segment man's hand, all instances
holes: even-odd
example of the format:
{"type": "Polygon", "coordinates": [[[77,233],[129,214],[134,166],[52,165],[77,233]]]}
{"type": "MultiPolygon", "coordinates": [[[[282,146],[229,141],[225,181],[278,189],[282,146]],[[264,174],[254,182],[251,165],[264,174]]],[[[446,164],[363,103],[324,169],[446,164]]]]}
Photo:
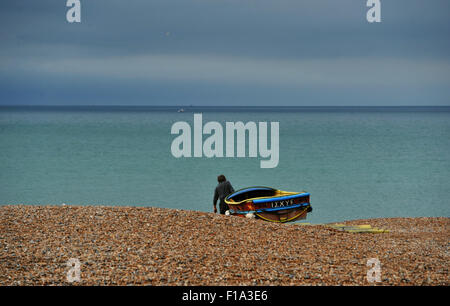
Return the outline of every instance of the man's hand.
{"type": "Polygon", "coordinates": [[[217,213],[217,209],[215,205],[214,208],[214,213],[217,213]]]}

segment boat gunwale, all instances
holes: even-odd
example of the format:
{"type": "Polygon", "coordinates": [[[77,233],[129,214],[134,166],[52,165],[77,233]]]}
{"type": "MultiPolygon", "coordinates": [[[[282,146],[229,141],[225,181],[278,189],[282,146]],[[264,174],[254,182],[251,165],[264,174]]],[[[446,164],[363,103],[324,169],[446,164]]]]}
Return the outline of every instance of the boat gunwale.
{"type": "Polygon", "coordinates": [[[290,195],[286,195],[274,197],[268,197],[260,199],[253,199],[252,198],[253,203],[255,204],[258,204],[270,202],[275,201],[280,201],[292,199],[301,197],[305,197],[310,196],[310,193],[304,192],[300,193],[295,193],[290,195]],[[255,201],[253,201],[253,200],[257,200],[255,201]]]}
{"type": "Polygon", "coordinates": [[[261,186],[255,186],[253,187],[247,187],[239,190],[229,195],[225,198],[225,203],[229,205],[237,205],[241,204],[245,202],[252,201],[254,204],[257,204],[269,202],[281,200],[286,200],[285,196],[286,197],[291,197],[288,199],[300,197],[306,196],[305,197],[310,195],[310,193],[302,191],[303,192],[294,192],[284,191],[277,189],[269,187],[261,186]],[[234,196],[241,193],[245,190],[249,189],[250,192],[252,188],[259,188],[270,189],[275,191],[283,195],[269,196],[257,197],[245,199],[238,202],[231,202],[230,203],[229,198],[234,195],[234,196]],[[257,202],[253,202],[254,200],[257,200],[257,202]],[[264,200],[269,200],[267,201],[262,201],[264,200]]]}
{"type": "Polygon", "coordinates": [[[233,210],[232,214],[239,214],[256,213],[269,212],[283,210],[291,210],[297,208],[301,208],[305,207],[310,206],[310,203],[308,202],[306,203],[299,203],[288,206],[276,207],[263,208],[259,208],[255,210],[243,211],[237,210],[233,210]]]}

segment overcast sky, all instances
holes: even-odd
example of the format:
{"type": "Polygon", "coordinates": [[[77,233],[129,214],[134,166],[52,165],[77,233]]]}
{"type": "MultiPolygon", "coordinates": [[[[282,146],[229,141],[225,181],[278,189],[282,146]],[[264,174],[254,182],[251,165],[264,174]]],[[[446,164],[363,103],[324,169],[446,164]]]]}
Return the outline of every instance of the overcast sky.
{"type": "Polygon", "coordinates": [[[450,105],[450,0],[382,0],[381,23],[368,23],[366,19],[366,0],[115,0],[81,0],[81,23],[67,23],[65,0],[0,0],[0,105],[26,104],[75,105],[107,104],[118,105],[318,105],[450,105]]]}

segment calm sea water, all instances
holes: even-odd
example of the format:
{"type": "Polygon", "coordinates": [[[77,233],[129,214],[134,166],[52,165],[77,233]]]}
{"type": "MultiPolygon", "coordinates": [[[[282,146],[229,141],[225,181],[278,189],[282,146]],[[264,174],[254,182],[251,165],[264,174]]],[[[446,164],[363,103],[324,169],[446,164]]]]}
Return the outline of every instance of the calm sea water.
{"type": "Polygon", "coordinates": [[[212,200],[217,174],[225,174],[235,189],[257,185],[269,186],[290,191],[310,191],[313,210],[308,219],[312,223],[330,222],[363,218],[409,216],[450,216],[450,109],[392,108],[355,109],[351,108],[293,108],[287,109],[253,108],[189,108],[183,113],[177,113],[175,108],[90,108],[29,108],[1,107],[0,112],[0,204],[46,204],[153,206],[204,211],[212,211],[212,200]],[[194,113],[203,112],[203,122],[218,121],[225,125],[225,121],[280,121],[280,161],[278,167],[271,169],[260,169],[260,158],[174,158],[171,153],[171,143],[175,136],[170,134],[171,125],[177,121],[188,121],[192,127],[194,113]]]}

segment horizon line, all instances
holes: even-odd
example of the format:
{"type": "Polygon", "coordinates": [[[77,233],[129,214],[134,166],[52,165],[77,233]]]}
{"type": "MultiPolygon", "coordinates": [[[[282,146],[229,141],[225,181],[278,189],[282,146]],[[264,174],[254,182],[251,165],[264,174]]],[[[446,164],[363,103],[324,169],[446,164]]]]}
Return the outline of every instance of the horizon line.
{"type": "Polygon", "coordinates": [[[270,105],[220,105],[222,106],[214,105],[140,105],[136,104],[130,105],[104,104],[69,104],[65,105],[47,104],[21,104],[17,105],[9,104],[0,105],[0,107],[157,107],[180,108],[198,108],[203,107],[226,108],[381,108],[390,108],[413,107],[422,108],[426,107],[430,108],[441,107],[450,107],[450,105],[363,105],[318,105],[320,106],[306,105],[302,106],[296,105],[278,105],[274,106],[270,105]]]}

